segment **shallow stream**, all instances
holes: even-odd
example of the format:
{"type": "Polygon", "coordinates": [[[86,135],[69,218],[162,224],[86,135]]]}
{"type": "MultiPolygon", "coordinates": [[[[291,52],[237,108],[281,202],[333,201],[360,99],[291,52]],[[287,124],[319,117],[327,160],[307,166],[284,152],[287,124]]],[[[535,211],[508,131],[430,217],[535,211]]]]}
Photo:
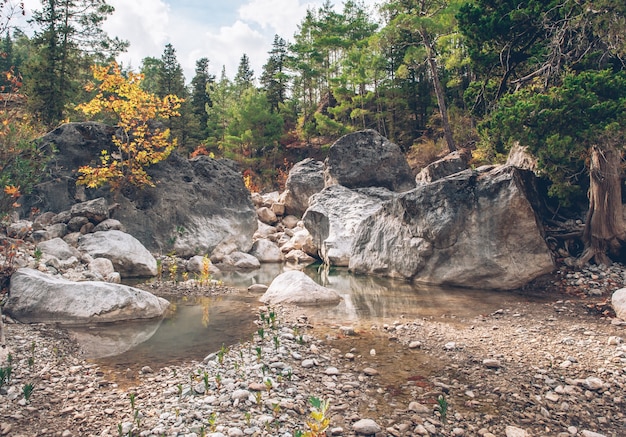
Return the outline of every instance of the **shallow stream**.
{"type": "MultiPolygon", "coordinates": [[[[258,283],[269,285],[275,276],[285,270],[281,265],[265,264],[257,271],[224,273],[220,278],[226,285],[242,290],[238,293],[214,297],[184,298],[172,302],[171,311],[163,320],[88,328],[83,328],[74,332],[85,351],[86,357],[105,367],[119,371],[128,368],[134,369],[149,366],[155,370],[165,366],[191,360],[201,360],[210,353],[219,350],[222,345],[228,346],[249,338],[256,330],[254,323],[257,313],[259,295],[248,293],[247,286],[258,283]]],[[[419,286],[403,281],[367,276],[355,276],[340,268],[326,269],[320,266],[307,268],[305,272],[317,282],[338,291],[344,299],[337,307],[303,308],[313,326],[322,333],[333,331],[337,326],[346,325],[367,331],[373,325],[380,325],[402,319],[411,320],[418,318],[441,318],[460,323],[479,315],[492,313],[508,301],[524,300],[523,296],[504,292],[419,286]]]]}

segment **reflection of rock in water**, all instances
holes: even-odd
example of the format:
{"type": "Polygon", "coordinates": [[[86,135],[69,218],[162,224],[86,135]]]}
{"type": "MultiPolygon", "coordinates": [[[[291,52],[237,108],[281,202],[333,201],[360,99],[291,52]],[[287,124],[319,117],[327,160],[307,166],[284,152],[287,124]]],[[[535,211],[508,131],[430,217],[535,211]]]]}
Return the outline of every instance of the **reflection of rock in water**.
{"type": "Polygon", "coordinates": [[[502,293],[472,289],[464,289],[417,285],[406,281],[389,278],[370,276],[362,276],[350,274],[347,269],[324,266],[320,266],[316,269],[309,268],[304,271],[319,283],[338,291],[344,300],[338,306],[311,314],[321,319],[334,320],[341,322],[371,322],[377,319],[404,317],[408,318],[439,317],[445,314],[457,317],[470,317],[493,310],[494,306],[501,305],[502,293]]]}
{"type": "Polygon", "coordinates": [[[76,328],[70,330],[71,334],[75,337],[84,353],[86,358],[100,358],[117,355],[127,351],[148,340],[153,336],[160,326],[162,319],[149,320],[151,321],[114,324],[105,326],[76,328]]]}

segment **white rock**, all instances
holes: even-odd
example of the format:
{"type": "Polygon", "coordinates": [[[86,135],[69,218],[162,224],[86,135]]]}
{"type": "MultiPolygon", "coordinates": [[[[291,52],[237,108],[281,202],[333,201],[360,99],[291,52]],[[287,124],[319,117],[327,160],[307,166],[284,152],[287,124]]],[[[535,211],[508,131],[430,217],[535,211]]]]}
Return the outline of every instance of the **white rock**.
{"type": "Polygon", "coordinates": [[[505,433],[506,437],[530,437],[530,435],[524,430],[520,428],[513,426],[507,426],[505,430],[505,433]]]}
{"type": "Polygon", "coordinates": [[[382,429],[374,420],[368,419],[361,419],[352,425],[353,430],[358,434],[366,435],[370,435],[375,434],[382,431],[382,429]]]}
{"type": "Polygon", "coordinates": [[[612,296],[611,303],[616,314],[619,319],[626,320],[626,288],[622,288],[614,292],[612,296]]]}
{"type": "Polygon", "coordinates": [[[68,323],[107,322],[161,317],[169,305],[168,301],[136,288],[123,285],[100,282],[72,282],[60,277],[53,277],[31,269],[20,269],[11,277],[10,293],[5,306],[5,311],[16,319],[25,323],[46,322],[68,323]]]}
{"type": "Polygon", "coordinates": [[[157,264],[155,259],[149,251],[134,237],[121,231],[112,230],[110,231],[102,231],[84,235],[79,240],[79,249],[88,253],[95,258],[106,258],[112,261],[116,271],[120,273],[122,277],[149,277],[157,275],[157,264]]]}
{"type": "Polygon", "coordinates": [[[304,273],[300,271],[293,270],[281,274],[274,279],[265,293],[260,299],[260,301],[267,304],[288,303],[302,305],[336,305],[342,299],[336,291],[322,286],[316,283],[304,273]]]}

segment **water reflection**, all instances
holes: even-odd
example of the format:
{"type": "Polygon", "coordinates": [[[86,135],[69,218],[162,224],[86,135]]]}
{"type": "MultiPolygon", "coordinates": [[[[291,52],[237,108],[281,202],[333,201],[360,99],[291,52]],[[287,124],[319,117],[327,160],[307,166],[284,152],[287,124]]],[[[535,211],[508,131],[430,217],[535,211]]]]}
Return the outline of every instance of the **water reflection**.
{"type": "MultiPolygon", "coordinates": [[[[276,264],[264,264],[260,269],[247,272],[224,272],[219,277],[226,285],[242,289],[242,292],[219,297],[191,298],[172,302],[170,314],[161,322],[126,325],[115,325],[102,328],[87,329],[77,335],[82,337],[81,344],[87,347],[88,353],[102,365],[120,368],[148,365],[156,368],[186,360],[200,360],[210,353],[219,350],[222,344],[230,345],[242,340],[247,340],[255,330],[254,322],[259,295],[253,295],[244,290],[252,284],[270,284],[277,275],[293,267],[276,264]]],[[[403,281],[369,276],[356,276],[349,273],[347,269],[310,266],[303,270],[315,281],[339,292],[344,300],[335,307],[301,308],[318,325],[344,324],[363,325],[386,322],[403,317],[407,320],[426,317],[472,318],[480,314],[488,314],[505,305],[509,301],[519,301],[525,298],[514,293],[420,286],[403,281]]]]}
{"type": "MultiPolygon", "coordinates": [[[[327,321],[344,323],[371,322],[401,317],[411,318],[448,316],[459,318],[467,318],[496,311],[507,299],[518,300],[522,297],[506,292],[417,285],[401,280],[371,276],[359,276],[349,273],[346,268],[330,268],[318,265],[305,268],[304,272],[321,285],[334,289],[343,297],[343,301],[335,307],[311,308],[302,308],[309,314],[327,321]]],[[[257,283],[269,285],[275,276],[294,267],[274,265],[263,265],[261,269],[245,273],[229,272],[222,274],[222,280],[228,285],[244,288],[257,283]]]]}
{"type": "Polygon", "coordinates": [[[247,339],[254,330],[253,320],[257,317],[253,310],[257,305],[256,298],[247,294],[211,297],[190,298],[172,301],[170,314],[148,335],[131,344],[126,340],[133,338],[141,329],[141,324],[135,323],[131,325],[114,325],[96,329],[100,337],[92,336],[89,340],[93,347],[89,349],[90,353],[89,358],[97,359],[99,364],[125,368],[146,365],[159,367],[169,364],[174,364],[182,360],[200,360],[210,353],[219,349],[222,344],[231,345],[241,340],[247,339]],[[119,340],[120,352],[116,354],[100,354],[101,338],[115,338],[119,340]]]}

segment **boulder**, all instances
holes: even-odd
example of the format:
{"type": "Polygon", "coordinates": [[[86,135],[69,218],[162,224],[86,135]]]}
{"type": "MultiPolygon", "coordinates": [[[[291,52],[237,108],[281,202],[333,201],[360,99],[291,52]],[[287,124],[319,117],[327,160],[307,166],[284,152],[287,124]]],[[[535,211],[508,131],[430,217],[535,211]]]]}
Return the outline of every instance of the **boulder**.
{"type": "Polygon", "coordinates": [[[38,244],[37,247],[42,253],[43,256],[53,256],[61,260],[66,260],[72,257],[80,258],[80,254],[79,251],[72,247],[65,241],[62,239],[57,237],[50,240],[44,241],[38,244]]]}
{"type": "Polygon", "coordinates": [[[107,200],[104,198],[98,198],[72,205],[70,209],[71,217],[86,217],[91,223],[97,224],[109,218],[109,206],[107,200]]]}
{"type": "Polygon", "coordinates": [[[277,215],[269,208],[267,207],[262,207],[257,210],[258,220],[265,224],[272,225],[276,224],[278,221],[277,215]]]}
{"type": "Polygon", "coordinates": [[[277,244],[273,242],[266,239],[260,239],[254,242],[250,254],[258,259],[262,263],[275,263],[282,262],[284,258],[282,253],[280,249],[277,244]]]}
{"type": "Polygon", "coordinates": [[[542,228],[527,196],[523,172],[513,167],[499,167],[485,173],[467,170],[396,196],[376,212],[363,220],[356,231],[349,266],[352,272],[398,277],[429,284],[495,289],[515,289],[554,269],[554,262],[542,234],[542,228]]]}
{"type": "Polygon", "coordinates": [[[203,256],[197,255],[190,258],[187,262],[186,267],[186,271],[200,275],[204,273],[205,263],[208,263],[208,272],[211,276],[220,272],[220,271],[211,261],[208,257],[206,258],[203,256]]]}
{"type": "Polygon", "coordinates": [[[433,162],[420,171],[416,177],[416,184],[427,184],[467,169],[467,158],[461,154],[457,150],[447,155],[441,159],[433,162]]]}
{"type": "Polygon", "coordinates": [[[626,288],[622,288],[614,292],[611,300],[612,306],[618,318],[626,321],[626,288]]]}
{"type": "Polygon", "coordinates": [[[155,259],[149,251],[135,238],[131,235],[117,230],[101,231],[84,235],[79,238],[79,250],[86,252],[94,258],[107,258],[112,262],[115,269],[122,277],[149,277],[157,275],[157,264],[155,259]]]}
{"type": "Polygon", "coordinates": [[[116,230],[120,231],[125,232],[125,229],[121,222],[115,219],[106,219],[98,224],[93,228],[93,232],[103,231],[116,230]]]}
{"type": "Polygon", "coordinates": [[[89,263],[88,267],[89,271],[95,273],[103,278],[107,278],[113,273],[115,272],[113,264],[110,259],[104,258],[95,258],[89,263]]]}
{"type": "Polygon", "coordinates": [[[272,305],[282,303],[301,305],[335,305],[341,301],[341,298],[336,291],[319,285],[301,271],[294,270],[280,274],[274,279],[265,293],[260,299],[261,302],[272,305]]]}
{"type": "Polygon", "coordinates": [[[309,199],[312,195],[321,191],[324,187],[324,163],[310,158],[308,158],[295,164],[291,169],[285,183],[285,189],[281,196],[281,200],[284,205],[285,214],[301,217],[309,206],[309,199]]]}
{"type": "Polygon", "coordinates": [[[391,142],[374,130],[366,130],[346,135],[338,139],[330,148],[325,162],[324,177],[326,187],[338,184],[350,188],[377,187],[383,187],[389,190],[401,192],[415,188],[414,178],[408,163],[399,146],[391,142]]]}
{"type": "Polygon", "coordinates": [[[252,255],[236,251],[225,256],[222,260],[222,265],[238,269],[256,269],[260,268],[260,262],[257,258],[252,255]]]}
{"type": "Polygon", "coordinates": [[[142,290],[124,285],[99,282],[74,282],[58,277],[49,276],[36,270],[24,268],[17,271],[11,278],[9,294],[4,310],[15,319],[24,323],[49,323],[72,324],[111,322],[162,317],[170,302],[142,290]]]}
{"type": "Polygon", "coordinates": [[[393,193],[383,188],[373,188],[352,190],[340,185],[333,185],[314,195],[311,199],[311,205],[304,215],[303,219],[306,229],[311,233],[313,245],[318,248],[320,257],[327,265],[348,266],[350,261],[351,249],[357,228],[365,219],[379,210],[384,202],[392,197],[393,193]]]}
{"type": "Polygon", "coordinates": [[[165,160],[146,169],[156,186],[139,189],[131,186],[119,192],[111,192],[109,188],[91,189],[76,184],[77,176],[76,171],[81,165],[94,164],[103,149],[114,152],[115,148],[111,141],[116,129],[100,123],[65,123],[39,140],[39,147],[49,151],[51,161],[44,179],[29,196],[22,196],[20,214],[25,217],[33,206],[43,211],[68,211],[78,202],[84,202],[102,197],[111,205],[117,204],[111,214],[125,226],[127,232],[139,240],[145,247],[154,252],[171,252],[183,257],[189,257],[199,253],[211,253],[218,244],[227,241],[233,241],[239,250],[246,252],[251,248],[253,235],[256,229],[256,213],[240,172],[232,160],[216,160],[203,156],[189,160],[174,152],[165,160]]]}

